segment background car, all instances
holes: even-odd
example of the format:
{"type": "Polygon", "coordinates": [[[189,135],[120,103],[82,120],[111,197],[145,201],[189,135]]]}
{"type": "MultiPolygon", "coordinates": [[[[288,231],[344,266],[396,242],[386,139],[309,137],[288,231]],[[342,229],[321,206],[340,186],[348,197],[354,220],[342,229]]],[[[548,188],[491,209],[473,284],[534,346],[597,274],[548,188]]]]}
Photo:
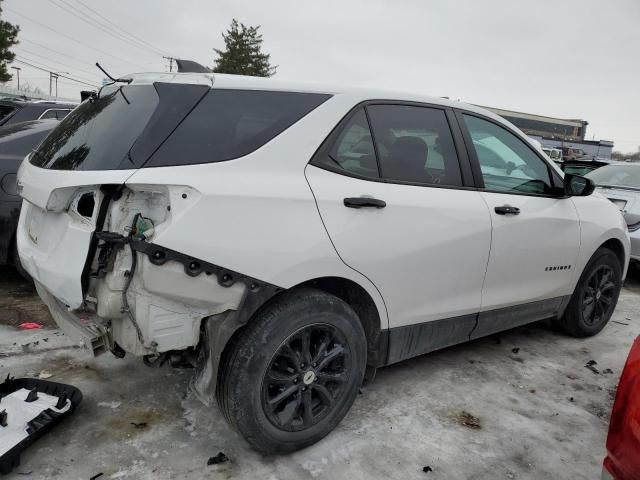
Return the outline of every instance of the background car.
{"type": "Polygon", "coordinates": [[[618,163],[608,165],[593,171],[585,176],[596,184],[598,191],[615,204],[623,213],[631,238],[631,259],[636,262],[640,261],[640,163],[618,163]]]}
{"type": "Polygon", "coordinates": [[[561,163],[560,166],[563,171],[568,174],[583,176],[592,171],[604,166],[609,165],[609,163],[600,161],[592,160],[569,160],[561,163]]]}
{"type": "Polygon", "coordinates": [[[61,120],[73,110],[78,105],[73,103],[38,100],[6,99],[0,101],[0,126],[8,125],[36,119],[50,119],[61,120]]]}
{"type": "Polygon", "coordinates": [[[606,445],[607,453],[603,466],[602,480],[637,480],[640,476],[640,340],[639,336],[633,343],[619,382],[610,420],[609,430],[606,445]]]}
{"type": "Polygon", "coordinates": [[[17,193],[16,182],[16,173],[22,161],[29,152],[40,143],[59,122],[55,120],[31,120],[0,127],[0,265],[13,264],[23,273],[16,252],[15,236],[22,200],[17,193]]]}
{"type": "Polygon", "coordinates": [[[586,158],[587,154],[581,149],[576,148],[572,147],[561,147],[562,155],[564,161],[576,160],[582,158],[586,158]]]}

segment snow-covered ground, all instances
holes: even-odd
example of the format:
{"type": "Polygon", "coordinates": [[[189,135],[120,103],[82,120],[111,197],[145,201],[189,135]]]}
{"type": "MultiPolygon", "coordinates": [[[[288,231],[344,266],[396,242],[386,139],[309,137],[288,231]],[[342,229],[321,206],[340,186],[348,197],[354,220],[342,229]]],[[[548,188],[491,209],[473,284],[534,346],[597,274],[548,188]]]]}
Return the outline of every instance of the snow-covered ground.
{"type": "Polygon", "coordinates": [[[337,429],[317,445],[291,455],[279,457],[259,455],[228,427],[215,406],[205,407],[187,393],[190,370],[150,369],[131,356],[120,361],[109,354],[93,359],[53,328],[25,332],[9,325],[0,325],[0,376],[40,376],[79,387],[85,398],[77,412],[31,446],[22,457],[22,465],[7,479],[89,479],[102,472],[98,479],[299,479],[310,478],[343,479],[590,479],[599,478],[609,415],[618,378],[634,337],[640,332],[640,289],[636,284],[625,287],[612,322],[598,337],[581,340],[563,337],[542,322],[417,358],[379,371],[374,383],[362,390],[349,414],[337,429]],[[207,467],[207,460],[222,451],[231,461],[207,467]],[[598,374],[584,366],[595,359],[598,374]]]}

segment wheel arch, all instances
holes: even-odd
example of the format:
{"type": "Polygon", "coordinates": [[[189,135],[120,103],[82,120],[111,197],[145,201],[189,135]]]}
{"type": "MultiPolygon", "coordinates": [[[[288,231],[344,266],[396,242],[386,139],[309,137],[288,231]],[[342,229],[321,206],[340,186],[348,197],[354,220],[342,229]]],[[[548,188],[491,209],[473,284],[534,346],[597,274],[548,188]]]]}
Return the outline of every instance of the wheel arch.
{"type": "Polygon", "coordinates": [[[610,238],[601,244],[598,248],[606,248],[610,250],[615,254],[619,261],[622,268],[623,272],[626,271],[626,252],[623,243],[619,239],[615,238],[610,238]]]}
{"type": "Polygon", "coordinates": [[[342,277],[322,277],[306,281],[291,288],[313,287],[340,298],[352,308],[359,318],[366,335],[367,347],[367,364],[374,368],[386,364],[387,348],[387,335],[383,333],[382,316],[374,300],[364,287],[352,280],[342,277]]]}

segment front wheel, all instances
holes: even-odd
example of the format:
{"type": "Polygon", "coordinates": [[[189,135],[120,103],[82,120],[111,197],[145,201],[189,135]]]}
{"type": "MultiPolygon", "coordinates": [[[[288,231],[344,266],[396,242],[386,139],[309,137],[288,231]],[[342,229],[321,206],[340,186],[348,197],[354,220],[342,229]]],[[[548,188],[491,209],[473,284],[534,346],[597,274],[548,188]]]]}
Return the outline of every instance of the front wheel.
{"type": "Polygon", "coordinates": [[[563,317],[556,322],[565,333],[577,337],[593,336],[601,331],[610,319],[617,303],[622,284],[622,268],[616,255],[610,250],[606,248],[599,248],[590,260],[582,274],[563,317]]]}
{"type": "Polygon", "coordinates": [[[306,447],[320,440],[335,428],[349,410],[363,381],[366,364],[366,345],[365,334],[356,313],[342,300],[315,289],[301,289],[285,293],[257,315],[246,329],[242,331],[225,352],[217,392],[218,402],[229,423],[239,431],[254,448],[266,453],[286,453],[306,447]]]}

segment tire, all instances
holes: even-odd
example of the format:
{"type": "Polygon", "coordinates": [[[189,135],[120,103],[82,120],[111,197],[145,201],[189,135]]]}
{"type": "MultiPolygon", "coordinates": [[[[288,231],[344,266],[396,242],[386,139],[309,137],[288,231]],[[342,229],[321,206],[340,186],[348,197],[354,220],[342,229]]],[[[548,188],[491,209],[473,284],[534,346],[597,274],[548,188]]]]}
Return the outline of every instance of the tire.
{"type": "Polygon", "coordinates": [[[217,401],[228,422],[256,449],[262,452],[279,454],[291,452],[312,445],[330,433],[344,417],[352,405],[363,381],[366,364],[366,342],[364,330],[356,314],[343,300],[315,289],[306,288],[284,293],[265,308],[259,311],[248,326],[236,336],[225,350],[217,387],[217,401]]]}
{"type": "Polygon", "coordinates": [[[622,268],[616,255],[610,250],[606,248],[599,248],[589,261],[582,274],[563,317],[558,320],[557,324],[566,334],[576,337],[588,337],[599,333],[609,321],[617,303],[622,284],[622,268]]]}

